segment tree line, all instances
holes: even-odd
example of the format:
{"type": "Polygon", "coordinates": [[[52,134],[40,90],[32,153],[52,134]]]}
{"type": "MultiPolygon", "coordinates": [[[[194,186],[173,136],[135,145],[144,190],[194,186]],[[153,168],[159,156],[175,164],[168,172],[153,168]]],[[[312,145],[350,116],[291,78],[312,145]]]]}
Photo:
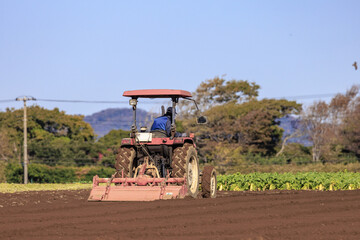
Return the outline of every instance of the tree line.
{"type": "MultiPolygon", "coordinates": [[[[78,166],[100,164],[110,166],[114,165],[116,150],[120,144],[123,137],[129,136],[129,132],[121,130],[112,130],[106,135],[97,140],[94,131],[91,126],[83,120],[84,116],[78,115],[69,115],[57,108],[50,110],[37,106],[28,107],[28,153],[30,162],[43,163],[50,165],[76,165],[78,166]]],[[[0,157],[2,161],[11,162],[22,162],[23,150],[23,110],[8,109],[4,112],[0,112],[0,157]]]]}
{"type": "MultiPolygon", "coordinates": [[[[197,101],[199,110],[189,101],[181,101],[179,105],[179,117],[177,121],[177,130],[181,132],[195,133],[198,150],[201,161],[232,166],[248,162],[259,163],[266,161],[277,161],[281,158],[286,161],[300,157],[310,162],[324,162],[348,156],[358,159],[360,154],[360,139],[359,130],[360,108],[359,87],[353,86],[347,93],[336,95],[330,102],[318,101],[303,109],[302,104],[284,99],[258,99],[260,86],[256,83],[243,80],[226,80],[220,77],[216,77],[202,82],[193,93],[193,97],[197,101]],[[279,126],[279,119],[289,115],[296,116],[298,120],[297,130],[288,134],[279,126]],[[290,143],[290,138],[304,136],[312,142],[312,146],[307,147],[296,143],[290,143]],[[209,122],[205,125],[197,125],[195,120],[197,115],[206,115],[209,122]]],[[[124,130],[113,130],[101,138],[97,139],[92,127],[84,121],[84,117],[80,115],[69,115],[57,108],[50,110],[37,106],[28,107],[28,151],[30,161],[52,165],[76,165],[93,164],[113,166],[115,160],[115,156],[123,138],[129,136],[129,132],[124,130]]],[[[23,109],[8,109],[4,112],[0,112],[0,160],[8,162],[22,162],[23,126],[23,109]]]]}
{"type": "Polygon", "coordinates": [[[307,162],[328,162],[347,159],[356,160],[360,157],[360,121],[360,102],[358,86],[354,86],[344,94],[338,94],[328,103],[324,101],[316,101],[312,104],[303,108],[302,104],[284,99],[258,99],[260,86],[255,83],[242,80],[233,80],[227,81],[219,76],[202,82],[193,94],[194,97],[199,104],[200,112],[188,102],[182,103],[183,112],[182,119],[184,128],[191,132],[195,132],[198,138],[199,154],[205,161],[234,166],[234,165],[252,162],[261,163],[265,161],[282,162],[288,163],[297,158],[300,163],[307,162]],[[293,116],[296,120],[296,131],[289,133],[284,133],[284,129],[279,126],[279,119],[288,116],[293,116]],[[192,115],[201,114],[208,117],[209,123],[204,126],[197,126],[192,115]],[[313,145],[308,147],[298,143],[290,143],[292,138],[305,138],[313,145]]]}
{"type": "Polygon", "coordinates": [[[302,112],[301,117],[303,125],[301,130],[308,135],[313,144],[312,149],[312,158],[314,162],[323,161],[328,161],[337,158],[343,154],[349,154],[359,158],[360,154],[360,107],[359,86],[354,85],[344,94],[338,94],[328,103],[324,101],[316,101],[304,111],[302,112]]]}

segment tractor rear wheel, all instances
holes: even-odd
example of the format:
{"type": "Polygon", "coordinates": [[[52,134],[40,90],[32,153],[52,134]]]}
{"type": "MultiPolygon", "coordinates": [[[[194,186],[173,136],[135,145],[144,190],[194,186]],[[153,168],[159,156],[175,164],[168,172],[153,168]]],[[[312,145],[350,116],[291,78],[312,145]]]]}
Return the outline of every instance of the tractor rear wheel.
{"type": "Polygon", "coordinates": [[[121,147],[118,152],[116,159],[115,167],[118,173],[118,176],[115,177],[120,177],[121,175],[122,170],[124,174],[124,177],[132,177],[133,175],[133,162],[136,154],[134,148],[128,147],[121,147]]]}
{"type": "Polygon", "coordinates": [[[217,183],[216,172],[214,167],[212,166],[205,166],[203,172],[201,180],[201,182],[202,196],[205,198],[216,198],[217,183]]]}
{"type": "Polygon", "coordinates": [[[188,190],[188,195],[194,198],[196,198],[198,194],[199,182],[199,164],[196,150],[192,144],[186,143],[181,147],[178,147],[174,150],[172,160],[172,177],[178,178],[182,178],[186,177],[186,182],[188,190]]]}

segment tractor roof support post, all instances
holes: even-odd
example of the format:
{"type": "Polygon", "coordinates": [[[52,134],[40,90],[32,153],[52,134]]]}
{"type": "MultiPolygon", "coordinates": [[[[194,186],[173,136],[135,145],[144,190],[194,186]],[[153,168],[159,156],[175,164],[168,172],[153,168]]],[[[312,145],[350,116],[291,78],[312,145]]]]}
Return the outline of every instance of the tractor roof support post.
{"type": "Polygon", "coordinates": [[[175,124],[175,110],[177,100],[176,102],[176,100],[178,99],[174,98],[172,100],[172,124],[175,124]]]}
{"type": "Polygon", "coordinates": [[[179,98],[173,97],[172,100],[172,116],[171,131],[171,138],[172,140],[175,136],[176,129],[175,120],[175,113],[176,103],[177,103],[179,98]]]}
{"type": "MultiPolygon", "coordinates": [[[[134,105],[132,105],[133,111],[133,123],[131,129],[132,127],[132,132],[135,133],[137,129],[136,120],[136,104],[134,105]]],[[[135,99],[137,98],[132,98],[135,99]]]]}

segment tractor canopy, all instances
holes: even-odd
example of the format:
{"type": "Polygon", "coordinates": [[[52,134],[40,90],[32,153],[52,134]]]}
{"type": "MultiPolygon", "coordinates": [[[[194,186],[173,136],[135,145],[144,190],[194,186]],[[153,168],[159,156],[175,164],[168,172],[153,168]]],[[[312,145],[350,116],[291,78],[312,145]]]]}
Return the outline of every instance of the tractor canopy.
{"type": "Polygon", "coordinates": [[[181,98],[179,97],[186,98],[191,98],[192,96],[190,92],[183,90],[162,89],[161,89],[147,89],[143,90],[137,90],[125,91],[122,95],[126,97],[137,98],[181,98]]]}

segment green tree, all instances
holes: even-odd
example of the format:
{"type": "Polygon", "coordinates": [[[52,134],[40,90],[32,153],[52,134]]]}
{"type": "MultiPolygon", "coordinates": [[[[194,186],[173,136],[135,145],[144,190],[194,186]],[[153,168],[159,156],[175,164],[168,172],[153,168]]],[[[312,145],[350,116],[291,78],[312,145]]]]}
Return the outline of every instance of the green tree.
{"type": "Polygon", "coordinates": [[[124,138],[128,138],[130,135],[130,131],[127,131],[119,129],[120,130],[112,130],[101,138],[99,138],[98,143],[99,144],[101,145],[103,149],[113,148],[114,147],[118,148],[121,144],[122,139],[124,138]]]}
{"type": "Polygon", "coordinates": [[[128,138],[130,135],[130,131],[125,131],[120,129],[118,130],[112,130],[97,141],[96,145],[102,157],[100,164],[104,165],[105,166],[114,167],[115,162],[115,158],[118,150],[121,145],[121,142],[123,138],[128,138]]]}
{"type": "MultiPolygon", "coordinates": [[[[54,164],[61,162],[72,164],[83,161],[92,161],[96,154],[92,147],[95,141],[95,137],[93,130],[89,124],[83,121],[83,116],[75,115],[68,115],[56,108],[52,110],[48,110],[38,106],[33,106],[28,108],[28,147],[30,159],[49,161],[54,164]]],[[[8,131],[9,142],[14,142],[18,149],[22,149],[23,135],[23,110],[7,109],[6,112],[0,112],[0,129],[4,129],[8,131]]]]}
{"type": "Polygon", "coordinates": [[[317,101],[308,107],[302,114],[302,121],[306,132],[313,144],[312,148],[313,162],[321,161],[338,160],[344,152],[348,151],[358,155],[360,152],[357,147],[360,142],[358,138],[359,130],[360,126],[358,122],[360,115],[360,111],[359,86],[354,85],[344,94],[338,94],[328,103],[321,101],[317,101]]]}
{"type": "Polygon", "coordinates": [[[227,142],[231,148],[241,148],[242,150],[238,153],[249,153],[267,155],[271,155],[276,152],[276,148],[281,140],[283,130],[278,125],[277,119],[291,113],[298,113],[302,106],[294,102],[283,100],[276,100],[266,99],[260,101],[254,100],[240,104],[232,102],[209,109],[205,114],[208,116],[209,124],[204,127],[192,125],[197,128],[202,128],[200,135],[205,136],[213,142],[227,142]]]}
{"type": "Polygon", "coordinates": [[[9,134],[7,130],[5,128],[1,128],[0,131],[0,161],[8,161],[12,159],[15,159],[16,155],[16,151],[13,151],[18,149],[15,148],[15,149],[12,148],[12,145],[9,138],[9,134]]]}
{"type": "Polygon", "coordinates": [[[195,119],[185,115],[183,118],[184,125],[188,132],[195,132],[198,140],[199,154],[205,161],[211,161],[226,162],[230,159],[235,159],[247,154],[258,154],[270,156],[276,153],[276,149],[281,141],[283,131],[278,125],[277,119],[289,114],[298,114],[301,109],[301,105],[293,101],[269,99],[257,100],[259,86],[254,83],[234,80],[226,82],[224,79],[215,78],[200,84],[193,96],[207,109],[202,113],[208,117],[208,124],[199,126],[195,124],[195,119]]]}
{"type": "Polygon", "coordinates": [[[201,83],[199,87],[196,89],[195,100],[201,104],[207,105],[217,103],[222,104],[231,101],[238,101],[236,102],[248,101],[257,97],[260,86],[252,82],[241,80],[233,80],[227,81],[223,78],[215,77],[215,78],[207,80],[201,83]]]}
{"type": "MultiPolygon", "coordinates": [[[[195,92],[192,93],[193,99],[197,102],[201,112],[203,112],[207,110],[216,105],[221,105],[230,102],[240,103],[256,99],[260,86],[253,82],[249,82],[245,80],[234,80],[227,81],[223,78],[217,77],[213,77],[215,78],[206,80],[199,85],[195,92]]],[[[182,101],[180,105],[182,117],[187,118],[192,116],[196,110],[196,109],[193,103],[185,100],[186,101],[182,101]]]]}
{"type": "Polygon", "coordinates": [[[357,103],[353,111],[344,119],[344,124],[342,130],[342,142],[344,146],[344,150],[353,153],[359,158],[360,158],[360,103],[357,103]]]}

